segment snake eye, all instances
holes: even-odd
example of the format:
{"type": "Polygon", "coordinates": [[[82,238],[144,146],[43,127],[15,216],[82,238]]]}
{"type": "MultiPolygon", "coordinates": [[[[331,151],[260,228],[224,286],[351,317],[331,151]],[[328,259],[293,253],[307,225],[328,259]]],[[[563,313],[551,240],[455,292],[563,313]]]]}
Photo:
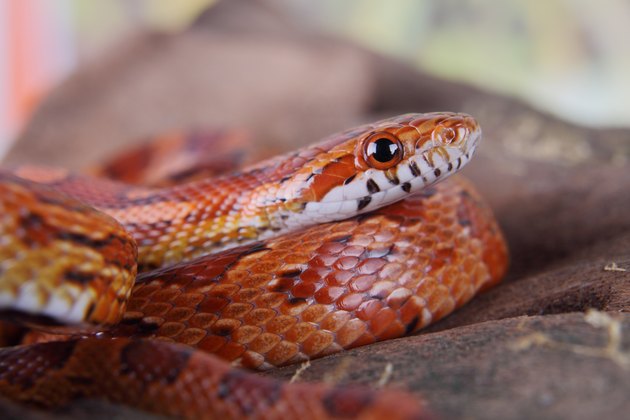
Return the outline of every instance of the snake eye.
{"type": "Polygon", "coordinates": [[[387,132],[378,132],[372,134],[365,139],[363,151],[365,162],[373,168],[382,170],[391,168],[402,160],[403,152],[403,148],[401,143],[397,137],[387,132]]]}

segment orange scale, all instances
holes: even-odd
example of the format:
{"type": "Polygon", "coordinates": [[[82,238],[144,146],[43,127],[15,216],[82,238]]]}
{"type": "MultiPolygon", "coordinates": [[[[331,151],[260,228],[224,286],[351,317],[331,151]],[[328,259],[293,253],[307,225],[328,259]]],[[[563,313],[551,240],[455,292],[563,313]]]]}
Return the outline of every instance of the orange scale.
{"type": "Polygon", "coordinates": [[[258,288],[245,288],[240,290],[239,290],[233,298],[233,302],[251,302],[255,300],[262,292],[262,290],[258,288]]]}
{"type": "Polygon", "coordinates": [[[186,321],[192,317],[195,313],[195,309],[191,308],[181,307],[177,307],[179,308],[174,308],[168,312],[165,316],[166,321],[182,322],[186,321]]]}
{"type": "Polygon", "coordinates": [[[332,308],[328,305],[320,304],[313,304],[303,311],[300,316],[303,321],[308,322],[318,323],[329,313],[330,313],[332,308]]]}
{"type": "Polygon", "coordinates": [[[250,272],[255,275],[256,274],[260,274],[271,273],[277,270],[281,265],[280,261],[276,260],[262,261],[255,264],[250,267],[250,272]]]}
{"type": "Polygon", "coordinates": [[[375,233],[379,230],[379,225],[376,223],[372,223],[368,222],[360,225],[354,230],[354,238],[360,238],[358,237],[368,238],[371,242],[375,233]]]}
{"type": "Polygon", "coordinates": [[[491,280],[490,274],[486,267],[481,263],[479,263],[473,275],[473,281],[476,287],[479,288],[483,286],[487,282],[491,280]]]}
{"type": "Polygon", "coordinates": [[[312,238],[307,238],[310,240],[305,240],[300,244],[299,248],[307,252],[311,252],[318,248],[321,244],[321,243],[325,242],[325,238],[317,238],[313,240],[310,239],[312,238]]]}
{"type": "Polygon", "coordinates": [[[355,292],[364,292],[369,290],[377,279],[376,275],[361,275],[353,278],[349,284],[349,290],[355,292]]]}
{"type": "Polygon", "coordinates": [[[321,254],[323,255],[318,255],[313,258],[309,261],[309,265],[312,267],[329,267],[337,261],[337,259],[338,259],[336,255],[331,255],[321,254]]]}
{"type": "Polygon", "coordinates": [[[286,296],[284,293],[276,292],[269,292],[261,295],[256,299],[255,304],[256,306],[268,308],[275,308],[279,306],[286,301],[286,296]]]}
{"type": "Polygon", "coordinates": [[[306,299],[300,298],[291,298],[285,300],[279,307],[279,312],[285,315],[293,316],[297,316],[305,310],[309,305],[306,299]]]}
{"type": "Polygon", "coordinates": [[[350,246],[345,246],[341,252],[341,255],[346,256],[356,257],[360,257],[365,251],[365,247],[364,246],[354,245],[348,245],[350,246]]]}
{"type": "Polygon", "coordinates": [[[299,352],[300,348],[296,343],[284,341],[282,341],[265,354],[267,362],[275,366],[283,365],[288,361],[295,357],[299,352]]]}
{"type": "Polygon", "coordinates": [[[372,274],[376,272],[382,268],[386,263],[385,259],[379,258],[367,258],[359,264],[358,269],[359,273],[364,274],[372,274]]]}
{"type": "MultiPolygon", "coordinates": [[[[311,258],[311,256],[305,253],[296,253],[294,254],[289,254],[284,257],[284,259],[285,263],[290,264],[304,264],[308,262],[311,258]]],[[[287,248],[290,249],[296,249],[294,248],[287,248]]]]}
{"type": "Polygon", "coordinates": [[[208,313],[196,313],[188,320],[188,324],[192,327],[200,328],[203,329],[207,329],[213,325],[218,319],[216,315],[208,313]]]}
{"type": "Polygon", "coordinates": [[[433,295],[439,286],[436,280],[432,277],[426,276],[428,277],[424,277],[418,285],[415,292],[416,295],[426,300],[432,295],[433,295]]]}
{"type": "Polygon", "coordinates": [[[411,289],[403,288],[398,288],[393,291],[386,299],[387,305],[391,308],[395,310],[400,308],[412,295],[411,289]]]}
{"type": "Polygon", "coordinates": [[[248,350],[263,354],[267,353],[281,341],[281,337],[279,335],[268,333],[262,333],[253,340],[247,346],[248,350]]]}
{"type": "Polygon", "coordinates": [[[164,302],[153,302],[148,304],[144,307],[143,312],[145,316],[164,316],[169,310],[173,308],[172,304],[164,302]]]}
{"type": "Polygon", "coordinates": [[[136,284],[133,289],[133,295],[135,299],[142,298],[148,298],[154,293],[161,289],[161,285],[153,284],[136,284]]]}
{"type": "Polygon", "coordinates": [[[250,273],[248,270],[238,269],[231,269],[233,270],[228,270],[225,277],[224,277],[228,282],[233,283],[243,283],[250,277],[250,273]]]}
{"type": "Polygon", "coordinates": [[[188,345],[193,346],[200,342],[204,338],[206,337],[207,333],[205,330],[196,328],[186,328],[182,333],[177,336],[177,341],[184,344],[188,345]]]}
{"type": "Polygon", "coordinates": [[[284,336],[286,340],[293,342],[299,343],[303,341],[307,338],[313,333],[318,330],[318,327],[314,324],[310,322],[299,322],[286,332],[284,336]]]}
{"type": "Polygon", "coordinates": [[[206,293],[210,296],[224,298],[230,298],[235,294],[241,289],[241,285],[229,284],[218,284],[206,293]]]}
{"type": "Polygon", "coordinates": [[[304,282],[308,282],[312,283],[319,282],[322,278],[321,274],[319,269],[310,268],[305,270],[300,274],[300,279],[304,282]]]}
{"type": "Polygon", "coordinates": [[[380,300],[376,299],[372,299],[362,303],[358,308],[355,313],[358,319],[367,321],[375,317],[378,312],[385,306],[380,300]]]}
{"type": "Polygon", "coordinates": [[[340,329],[335,334],[337,343],[344,348],[354,347],[358,345],[357,341],[363,337],[363,341],[366,345],[365,341],[374,342],[374,338],[371,341],[364,339],[368,336],[372,336],[368,332],[367,335],[368,325],[364,321],[357,319],[351,319],[340,329]]]}
{"type": "MultiPolygon", "coordinates": [[[[264,273],[265,274],[261,273],[257,274],[249,274],[248,276],[241,280],[241,287],[248,288],[254,288],[263,287],[270,282],[273,278],[272,274],[264,273]]],[[[232,279],[229,280],[232,282],[232,279]]]]}
{"type": "Polygon", "coordinates": [[[166,302],[171,301],[181,294],[183,292],[178,288],[172,288],[168,287],[170,288],[165,288],[154,293],[152,299],[155,301],[161,301],[166,302]]]}
{"type": "Polygon", "coordinates": [[[183,293],[172,300],[173,305],[180,307],[185,307],[194,308],[205,299],[205,295],[201,293],[183,293]]]}
{"type": "Polygon", "coordinates": [[[232,340],[238,343],[242,344],[246,344],[250,342],[260,335],[264,331],[260,327],[248,325],[243,325],[234,331],[231,336],[232,340]]]}
{"type": "Polygon", "coordinates": [[[356,232],[355,226],[356,228],[357,224],[358,223],[354,220],[347,220],[345,221],[339,222],[330,226],[330,228],[331,232],[340,233],[345,235],[351,233],[356,232]]]}
{"type": "Polygon", "coordinates": [[[369,293],[372,296],[376,296],[383,299],[390,295],[392,291],[396,289],[399,286],[395,282],[391,281],[383,280],[384,281],[379,281],[374,284],[369,293]]]}
{"type": "Polygon", "coordinates": [[[202,313],[218,313],[231,302],[229,299],[210,296],[206,296],[197,306],[197,310],[202,313]]]}
{"type": "Polygon", "coordinates": [[[325,277],[324,282],[329,285],[333,286],[340,285],[342,286],[348,283],[355,275],[355,274],[350,271],[337,270],[331,272],[325,277]]]}
{"type": "Polygon", "coordinates": [[[437,286],[432,294],[425,299],[427,303],[427,308],[433,315],[433,317],[437,319],[440,318],[454,309],[454,302],[452,298],[448,289],[443,286],[437,286]]]}
{"type": "Polygon", "coordinates": [[[436,310],[432,312],[434,321],[438,320],[448,315],[455,310],[456,306],[455,301],[451,296],[441,301],[440,306],[436,310]]]}
{"type": "Polygon", "coordinates": [[[399,232],[392,230],[388,229],[375,233],[373,237],[375,241],[380,242],[392,242],[397,236],[399,232]]]}
{"type": "Polygon", "coordinates": [[[242,325],[242,323],[240,320],[220,318],[211,326],[210,330],[212,334],[220,336],[228,336],[242,325]]]}
{"type": "Polygon", "coordinates": [[[455,301],[457,306],[460,306],[467,302],[472,298],[475,293],[475,289],[472,284],[466,281],[462,277],[462,280],[460,281],[451,288],[451,293],[455,301]]]}
{"type": "Polygon", "coordinates": [[[311,230],[307,230],[303,231],[302,235],[303,237],[301,242],[304,243],[314,242],[315,243],[319,242],[320,244],[324,240],[330,238],[331,232],[328,226],[322,226],[322,229],[311,230]]]}
{"type": "Polygon", "coordinates": [[[344,250],[346,246],[345,244],[337,242],[327,242],[320,246],[317,251],[318,254],[325,254],[334,255],[339,253],[344,250]]]}
{"type": "Polygon", "coordinates": [[[379,275],[380,279],[394,279],[400,277],[404,271],[406,267],[402,264],[397,262],[389,262],[384,265],[381,269],[379,275]]]}
{"type": "Polygon", "coordinates": [[[138,298],[138,297],[134,295],[129,300],[127,304],[126,311],[129,312],[142,311],[145,306],[150,302],[149,299],[145,298],[138,298]]]}
{"type": "Polygon", "coordinates": [[[317,302],[323,304],[330,304],[334,302],[342,296],[346,291],[346,289],[342,287],[322,287],[315,293],[314,297],[317,302]]]}
{"type": "Polygon", "coordinates": [[[316,283],[298,282],[291,290],[291,294],[295,297],[304,299],[309,298],[314,295],[317,290],[318,286],[316,283]]]}
{"type": "Polygon", "coordinates": [[[391,254],[395,246],[390,243],[375,242],[367,247],[366,256],[368,258],[382,258],[387,256],[391,254]]]}
{"type": "Polygon", "coordinates": [[[366,248],[370,246],[374,243],[374,238],[370,235],[354,235],[349,242],[352,245],[360,246],[361,247],[366,248]]]}
{"type": "Polygon", "coordinates": [[[243,323],[250,325],[256,325],[261,326],[265,324],[277,315],[276,311],[272,309],[266,308],[255,308],[246,315],[243,319],[243,323]]]}
{"type": "Polygon", "coordinates": [[[354,268],[358,265],[359,261],[360,260],[356,257],[349,256],[347,257],[342,257],[337,260],[334,264],[334,267],[339,270],[349,270],[354,268]]]}
{"type": "Polygon", "coordinates": [[[286,236],[282,238],[284,239],[277,240],[274,245],[274,248],[281,249],[294,249],[298,248],[301,244],[300,240],[292,239],[291,240],[290,236],[286,236]]]}
{"type": "Polygon", "coordinates": [[[297,322],[297,318],[293,316],[285,315],[279,315],[268,322],[265,326],[266,331],[270,333],[281,335],[285,333],[294,326],[297,322]]]}
{"type": "Polygon", "coordinates": [[[316,355],[322,352],[332,344],[334,343],[334,335],[328,331],[316,331],[312,334],[301,344],[301,348],[304,353],[311,357],[316,355]]]}
{"type": "Polygon", "coordinates": [[[387,328],[393,323],[397,320],[397,316],[396,311],[389,308],[385,307],[378,312],[369,322],[370,330],[376,337],[380,337],[387,328]]]}
{"type": "Polygon", "coordinates": [[[226,344],[214,352],[219,358],[229,361],[235,360],[241,356],[246,350],[245,346],[234,342],[227,342],[226,344]]]}
{"type": "Polygon", "coordinates": [[[422,317],[423,309],[425,305],[424,301],[420,298],[416,296],[413,296],[405,302],[399,310],[401,322],[407,326],[410,326],[414,329],[408,332],[413,332],[425,326],[422,317]]]}
{"type": "Polygon", "coordinates": [[[287,254],[287,250],[286,252],[285,249],[293,249],[291,248],[281,248],[279,249],[275,249],[269,252],[265,255],[265,263],[274,262],[281,262],[287,254]]]}
{"type": "Polygon", "coordinates": [[[337,307],[342,310],[353,311],[358,308],[361,303],[363,302],[364,298],[364,294],[360,293],[351,293],[340,298],[337,302],[337,307]]]}
{"type": "Polygon", "coordinates": [[[222,317],[231,318],[241,318],[245,316],[249,312],[254,308],[253,304],[245,303],[231,303],[224,308],[222,312],[222,317]]]}
{"type": "Polygon", "coordinates": [[[326,330],[334,332],[341,328],[352,318],[351,314],[345,311],[335,311],[326,316],[320,323],[320,328],[326,330]]]}
{"type": "Polygon", "coordinates": [[[380,334],[378,336],[378,340],[387,340],[396,338],[404,336],[406,333],[406,327],[397,319],[392,321],[390,325],[380,334]]]}
{"type": "Polygon", "coordinates": [[[201,277],[213,279],[223,274],[225,270],[225,265],[221,261],[217,261],[205,267],[196,274],[201,277]]]}
{"type": "Polygon", "coordinates": [[[264,356],[252,351],[246,350],[241,356],[240,364],[245,368],[250,369],[258,369],[264,364],[265,360],[264,356]]]}
{"type": "Polygon", "coordinates": [[[167,337],[174,337],[181,333],[185,329],[185,325],[183,323],[175,322],[164,322],[157,331],[157,335],[167,337]]]}
{"type": "Polygon", "coordinates": [[[458,267],[449,267],[442,271],[441,280],[441,284],[442,284],[450,289],[454,288],[460,280],[460,272],[458,267]]]}
{"type": "Polygon", "coordinates": [[[426,252],[425,250],[419,250],[421,251],[416,251],[413,259],[407,259],[405,262],[408,267],[421,269],[421,268],[427,271],[430,269],[430,265],[432,264],[434,259],[430,253],[431,251],[426,252]]]}
{"type": "Polygon", "coordinates": [[[474,256],[470,256],[465,257],[461,267],[462,267],[462,270],[466,273],[470,273],[472,274],[476,268],[478,261],[474,256]]]}
{"type": "Polygon", "coordinates": [[[436,242],[433,238],[429,237],[424,237],[419,241],[419,245],[425,252],[431,250],[436,246],[436,242]]]}
{"type": "Polygon", "coordinates": [[[399,277],[398,284],[406,288],[411,290],[415,290],[422,280],[424,275],[425,275],[423,271],[419,270],[410,269],[405,272],[399,277]]]}
{"type": "MultiPolygon", "coordinates": [[[[456,218],[452,215],[448,214],[450,215],[443,215],[441,219],[441,222],[442,226],[448,227],[452,226],[456,224],[456,218]]],[[[441,233],[445,234],[445,233],[452,237],[453,232],[449,230],[451,229],[446,229],[441,233]]]]}

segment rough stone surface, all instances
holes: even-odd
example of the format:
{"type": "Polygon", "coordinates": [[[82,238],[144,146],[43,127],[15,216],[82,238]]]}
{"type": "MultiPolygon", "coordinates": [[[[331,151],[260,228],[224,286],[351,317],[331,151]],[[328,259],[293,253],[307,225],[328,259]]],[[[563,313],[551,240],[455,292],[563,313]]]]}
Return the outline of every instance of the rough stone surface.
{"type": "MultiPolygon", "coordinates": [[[[350,44],[301,30],[260,2],[229,1],[210,9],[188,30],[176,35],[149,34],[139,37],[101,61],[84,68],[56,90],[40,108],[5,163],[37,162],[78,168],[105,158],[133,140],[156,133],[195,127],[244,127],[259,141],[259,147],[290,147],[307,143],[333,131],[364,121],[396,113],[441,110],[467,111],[479,119],[484,130],[484,142],[478,154],[465,172],[490,202],[505,233],[511,252],[511,268],[504,282],[421,335],[370,346],[312,362],[300,378],[376,384],[390,361],[393,369],[389,383],[422,395],[437,412],[447,418],[623,418],[628,416],[629,367],[628,310],[630,303],[630,130],[583,128],[541,113],[518,101],[419,74],[404,64],[365,51],[350,44]],[[603,312],[598,315],[583,315],[591,307],[603,312]]],[[[297,368],[289,367],[267,374],[289,379],[297,368]]]]}
{"type": "MultiPolygon", "coordinates": [[[[625,418],[630,408],[627,392],[630,386],[630,354],[621,352],[630,345],[630,335],[616,336],[616,328],[627,331],[630,326],[630,316],[625,314],[612,317],[599,313],[517,317],[500,321],[492,321],[436,333],[404,338],[357,349],[315,361],[299,375],[298,379],[312,381],[329,380],[338,383],[366,384],[376,386],[387,378],[387,385],[411,390],[429,401],[433,409],[444,418],[487,418],[492,419],[571,418],[575,419],[610,418],[625,418]]],[[[284,367],[267,375],[290,380],[295,374],[295,367],[284,367]]]]}

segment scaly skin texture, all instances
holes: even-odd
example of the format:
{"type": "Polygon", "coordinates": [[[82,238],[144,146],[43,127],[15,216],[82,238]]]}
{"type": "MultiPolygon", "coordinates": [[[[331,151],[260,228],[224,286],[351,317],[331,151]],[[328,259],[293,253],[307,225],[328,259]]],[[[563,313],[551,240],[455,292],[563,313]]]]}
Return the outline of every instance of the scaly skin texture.
{"type": "Polygon", "coordinates": [[[132,237],[112,218],[76,201],[40,185],[0,172],[0,307],[35,315],[43,315],[55,318],[65,316],[76,321],[84,320],[91,323],[110,324],[119,320],[136,277],[136,246],[132,237]],[[76,301],[85,303],[77,307],[76,301]]]}
{"type": "Polygon", "coordinates": [[[398,337],[418,330],[448,314],[472,298],[475,293],[498,282],[506,269],[507,253],[502,236],[490,212],[469,183],[460,178],[451,178],[405,200],[374,212],[345,221],[320,225],[264,242],[234,249],[172,267],[142,274],[137,281],[121,324],[111,332],[115,335],[153,337],[189,344],[249,368],[265,368],[293,363],[381,340],[398,337]]]}
{"type": "Polygon", "coordinates": [[[79,398],[101,398],[168,415],[208,418],[239,417],[271,418],[300,417],[419,418],[427,413],[418,401],[406,394],[383,390],[378,394],[362,388],[346,392],[321,384],[287,385],[241,373],[207,353],[213,353],[235,365],[263,369],[322,356],[344,349],[412,333],[444,316],[471,299],[475,293],[498,282],[507,268],[507,250],[495,220],[470,184],[458,177],[431,185],[461,168],[474,150],[480,129],[468,115],[443,114],[410,114],[341,133],[312,147],[255,165],[239,173],[160,190],[135,187],[58,172],[24,168],[18,173],[80,198],[119,219],[129,234],[113,219],[45,187],[7,175],[0,176],[3,241],[0,245],[0,308],[16,317],[20,313],[51,318],[59,322],[112,324],[96,335],[85,330],[68,340],[0,350],[0,393],[12,399],[44,407],[64,406],[79,398]],[[384,138],[395,138],[402,153],[391,167],[365,154],[371,139],[380,142],[384,138]],[[106,289],[105,279],[118,287],[135,274],[135,242],[139,243],[140,263],[143,268],[185,262],[140,273],[125,309],[128,288],[106,289]],[[241,245],[211,255],[207,253],[237,244],[241,245]],[[106,298],[116,303],[109,310],[103,305],[106,298]]]}
{"type": "Polygon", "coordinates": [[[0,350],[0,394],[7,398],[41,408],[64,407],[76,400],[106,397],[109,401],[168,416],[201,419],[359,419],[363,420],[387,418],[393,420],[429,419],[429,415],[419,400],[407,393],[390,390],[375,391],[364,388],[337,387],[321,384],[290,384],[257,376],[232,368],[226,363],[210,355],[181,346],[155,341],[120,339],[110,340],[87,339],[76,341],[54,342],[0,350]]]}

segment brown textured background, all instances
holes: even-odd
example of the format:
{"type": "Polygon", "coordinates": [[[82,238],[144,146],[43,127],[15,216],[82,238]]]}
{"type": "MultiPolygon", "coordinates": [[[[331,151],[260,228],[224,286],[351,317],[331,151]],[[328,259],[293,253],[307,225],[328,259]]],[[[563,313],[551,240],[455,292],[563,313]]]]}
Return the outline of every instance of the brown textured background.
{"type": "MultiPolygon", "coordinates": [[[[231,1],[210,8],[191,28],[176,35],[148,34],[136,37],[106,57],[77,72],[45,100],[6,159],[8,165],[28,162],[79,168],[108,157],[138,139],[173,129],[231,127],[246,128],[257,140],[258,147],[291,148],[361,122],[400,113],[441,110],[466,111],[479,119],[485,132],[482,147],[464,174],[473,180],[494,209],[509,242],[512,266],[504,283],[421,335],[374,345],[315,361],[302,374],[302,379],[376,384],[389,361],[394,365],[389,385],[404,387],[424,395],[436,412],[447,418],[624,418],[630,411],[630,345],[629,341],[630,267],[630,130],[589,129],[566,123],[514,100],[420,74],[403,64],[336,39],[303,30],[275,10],[255,2],[231,1]],[[589,308],[605,311],[605,315],[584,315],[589,308]],[[604,269],[616,262],[618,270],[604,269]]],[[[267,374],[288,379],[297,367],[289,367],[267,374]]]]}

